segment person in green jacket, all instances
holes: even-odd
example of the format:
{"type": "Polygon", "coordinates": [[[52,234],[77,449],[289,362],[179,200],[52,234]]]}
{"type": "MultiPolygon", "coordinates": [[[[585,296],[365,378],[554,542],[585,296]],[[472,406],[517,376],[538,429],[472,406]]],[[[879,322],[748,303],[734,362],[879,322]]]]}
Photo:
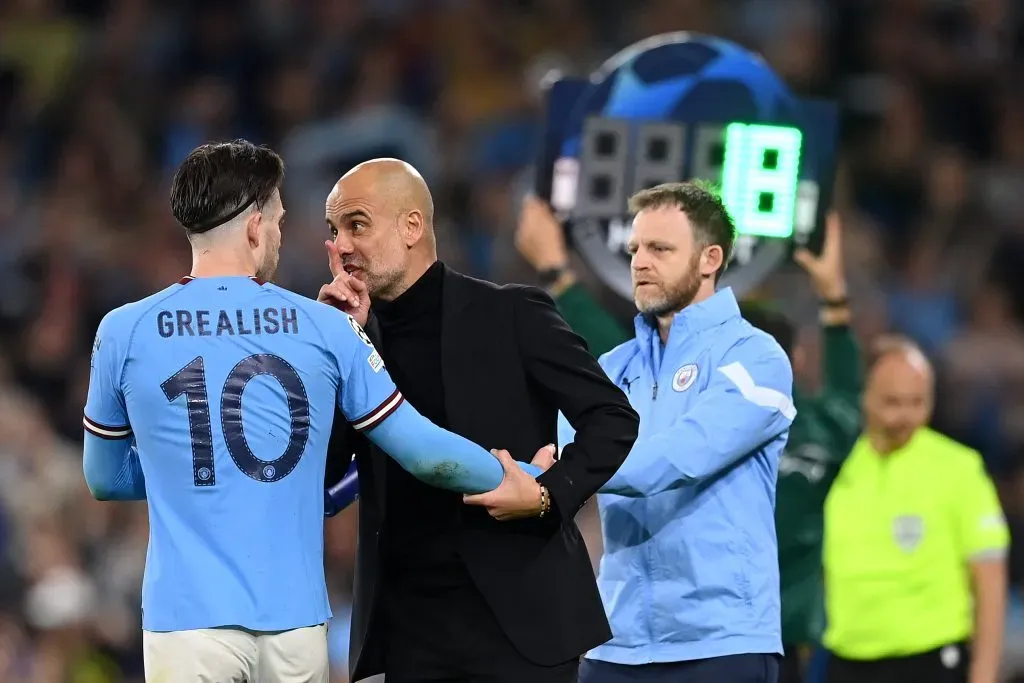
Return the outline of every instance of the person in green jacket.
{"type": "MultiPolygon", "coordinates": [[[[816,646],[825,627],[822,567],[823,506],[830,486],[860,432],[860,398],[863,374],[860,352],[851,329],[841,245],[841,221],[834,212],[828,218],[824,245],[820,256],[799,249],[793,257],[807,272],[821,305],[819,317],[823,335],[823,380],[821,390],[812,395],[794,387],[793,397],[797,412],[779,468],[776,515],[781,581],[782,629],[786,655],[780,675],[780,683],[801,682],[807,654],[816,646]]],[[[599,356],[632,337],[630,332],[578,281],[570,265],[563,229],[546,203],[534,197],[526,198],[515,237],[517,249],[537,272],[568,324],[586,340],[593,354],[599,356]]],[[[794,328],[783,316],[761,302],[747,303],[740,307],[750,323],[775,337],[791,358],[798,373],[805,353],[795,342],[794,328]]]]}

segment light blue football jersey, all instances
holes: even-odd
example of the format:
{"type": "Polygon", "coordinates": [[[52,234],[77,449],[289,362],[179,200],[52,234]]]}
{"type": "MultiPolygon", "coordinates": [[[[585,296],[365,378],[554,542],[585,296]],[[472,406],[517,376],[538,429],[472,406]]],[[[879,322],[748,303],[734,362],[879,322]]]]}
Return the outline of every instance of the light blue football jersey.
{"type": "Polygon", "coordinates": [[[372,429],[403,401],[366,334],[349,315],[273,285],[245,277],[184,278],[182,282],[145,299],[119,308],[106,315],[97,333],[85,417],[86,430],[100,437],[134,438],[144,474],[150,521],[150,537],[142,595],[144,630],[170,631],[227,625],[271,632],[323,623],[331,618],[323,567],[324,480],[327,448],[336,404],[358,430],[372,429]]]}

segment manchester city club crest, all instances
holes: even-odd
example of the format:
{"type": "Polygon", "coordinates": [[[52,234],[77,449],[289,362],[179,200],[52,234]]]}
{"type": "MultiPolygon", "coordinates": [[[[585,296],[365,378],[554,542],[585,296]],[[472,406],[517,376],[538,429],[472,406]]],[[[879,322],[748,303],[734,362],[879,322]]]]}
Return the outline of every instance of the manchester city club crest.
{"type": "Polygon", "coordinates": [[[694,364],[688,364],[681,367],[674,375],[672,385],[674,390],[678,392],[685,391],[691,387],[698,375],[698,366],[694,364]]]}
{"type": "Polygon", "coordinates": [[[364,330],[352,316],[348,316],[348,320],[350,325],[358,337],[368,346],[373,347],[373,343],[372,342],[364,330]]]}
{"type": "Polygon", "coordinates": [[[902,515],[897,517],[893,520],[892,531],[894,540],[899,548],[905,552],[911,552],[919,546],[923,538],[924,530],[924,521],[919,515],[902,515]]]}

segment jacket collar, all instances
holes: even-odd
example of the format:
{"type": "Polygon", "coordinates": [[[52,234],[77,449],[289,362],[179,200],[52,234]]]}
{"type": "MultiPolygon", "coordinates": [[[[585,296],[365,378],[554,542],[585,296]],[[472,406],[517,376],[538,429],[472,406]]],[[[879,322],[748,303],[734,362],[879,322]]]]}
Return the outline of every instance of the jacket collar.
{"type": "MultiPolygon", "coordinates": [[[[674,316],[670,330],[670,340],[692,335],[720,325],[729,320],[740,316],[739,306],[731,287],[725,287],[703,302],[685,307],[674,316]]],[[[642,314],[638,314],[635,319],[635,327],[638,340],[642,340],[645,348],[650,347],[658,336],[657,324],[642,314]]]]}

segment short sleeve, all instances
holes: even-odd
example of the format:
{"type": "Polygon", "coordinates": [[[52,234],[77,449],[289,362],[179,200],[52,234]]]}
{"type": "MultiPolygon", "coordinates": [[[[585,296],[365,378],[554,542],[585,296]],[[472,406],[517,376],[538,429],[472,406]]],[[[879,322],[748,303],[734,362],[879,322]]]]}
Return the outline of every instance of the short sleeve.
{"type": "Polygon", "coordinates": [[[958,494],[956,499],[959,505],[958,518],[961,536],[963,558],[967,560],[980,560],[1003,557],[1009,545],[1009,532],[994,485],[986,473],[979,456],[976,461],[964,475],[958,486],[958,494]]]}
{"type": "Polygon", "coordinates": [[[128,418],[120,382],[127,344],[126,336],[117,324],[117,319],[112,312],[102,320],[95,336],[90,364],[90,379],[83,419],[83,428],[96,436],[107,439],[121,439],[130,437],[132,433],[128,418]]]}
{"type": "Polygon", "coordinates": [[[368,336],[356,320],[344,313],[344,319],[338,327],[333,342],[341,376],[337,401],[338,407],[357,431],[365,432],[378,425],[398,408],[404,400],[384,366],[383,360],[368,336]]]}

